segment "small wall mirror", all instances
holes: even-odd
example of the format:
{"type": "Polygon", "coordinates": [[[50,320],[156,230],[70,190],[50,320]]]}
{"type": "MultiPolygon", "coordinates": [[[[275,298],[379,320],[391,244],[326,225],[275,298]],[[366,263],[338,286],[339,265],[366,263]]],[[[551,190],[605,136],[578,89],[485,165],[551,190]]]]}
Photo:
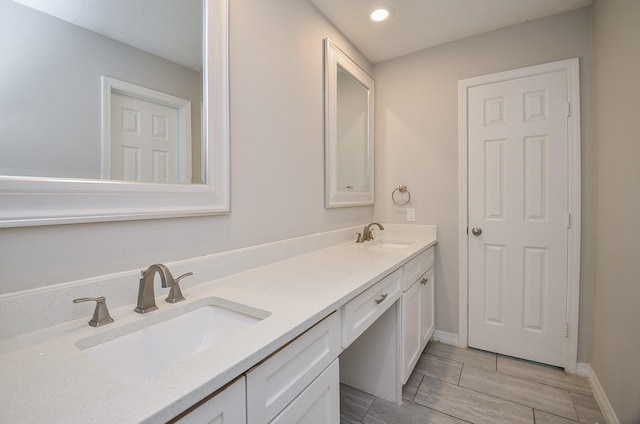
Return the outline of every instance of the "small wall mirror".
{"type": "Polygon", "coordinates": [[[4,55],[0,75],[0,189],[0,227],[151,218],[225,213],[229,211],[228,137],[228,0],[130,0],[125,2],[70,0],[0,0],[0,44],[4,55]]]}
{"type": "Polygon", "coordinates": [[[325,44],[324,74],[325,78],[325,206],[329,208],[372,205],[374,201],[373,148],[373,122],[374,80],[350,58],[327,38],[325,44]]]}

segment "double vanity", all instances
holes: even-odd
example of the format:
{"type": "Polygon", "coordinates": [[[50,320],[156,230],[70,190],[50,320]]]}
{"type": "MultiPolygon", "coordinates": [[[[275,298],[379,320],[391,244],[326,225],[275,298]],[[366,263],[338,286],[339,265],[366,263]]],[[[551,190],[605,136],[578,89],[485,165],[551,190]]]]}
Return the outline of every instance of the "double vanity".
{"type": "MultiPolygon", "coordinates": [[[[375,230],[375,239],[356,244],[353,228],[268,244],[270,245],[167,265],[170,269],[192,269],[195,275],[182,283],[185,302],[165,303],[166,292],[155,282],[158,310],[141,315],[133,311],[135,297],[127,305],[110,293],[104,294],[114,323],[94,328],[87,324],[92,308],[85,317],[7,337],[0,341],[0,395],[3,399],[0,422],[130,423],[149,422],[207,423],[222,414],[225,423],[339,422],[339,386],[341,382],[400,404],[402,387],[434,330],[434,252],[437,232],[434,226],[385,224],[385,231],[375,230]],[[213,278],[212,265],[225,261],[237,271],[220,278],[213,278]]],[[[86,289],[100,287],[85,282],[52,288],[54,299],[78,293],[99,296],[104,293],[86,293],[86,289]]],[[[69,296],[64,308],[78,308],[69,296]]],[[[20,302],[29,302],[34,295],[26,292],[20,302]]],[[[127,286],[136,286],[137,281],[131,278],[127,286]]],[[[44,314],[37,308],[31,314],[44,314]]]]}

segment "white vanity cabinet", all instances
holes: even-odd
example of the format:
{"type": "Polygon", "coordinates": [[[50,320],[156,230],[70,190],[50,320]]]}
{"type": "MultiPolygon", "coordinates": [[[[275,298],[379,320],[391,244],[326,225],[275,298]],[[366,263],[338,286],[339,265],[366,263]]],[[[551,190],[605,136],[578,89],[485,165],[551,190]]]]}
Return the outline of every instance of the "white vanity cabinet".
{"type": "Polygon", "coordinates": [[[404,267],[404,275],[401,313],[402,317],[402,361],[401,365],[402,373],[402,384],[406,383],[421,354],[434,331],[434,247],[431,247],[408,262],[404,267]]]}
{"type": "Polygon", "coordinates": [[[340,422],[339,370],[338,359],[337,359],[326,369],[271,422],[273,424],[287,424],[291,423],[304,424],[334,424],[340,422]]]}
{"type": "Polygon", "coordinates": [[[334,312],[323,320],[221,390],[172,421],[170,423],[189,424],[248,424],[285,423],[333,424],[339,421],[339,382],[338,357],[340,350],[340,312],[334,312]]]}
{"type": "Polygon", "coordinates": [[[277,424],[289,423],[332,424],[340,422],[340,382],[398,404],[402,404],[402,389],[434,331],[434,246],[419,253],[403,265],[387,274],[374,284],[345,303],[337,310],[246,372],[233,383],[190,410],[174,421],[180,423],[277,424]]]}
{"type": "Polygon", "coordinates": [[[246,404],[245,377],[241,376],[224,388],[182,415],[182,416],[170,422],[177,424],[208,424],[212,423],[221,424],[246,424],[246,404]]]}
{"type": "Polygon", "coordinates": [[[258,365],[247,372],[247,418],[249,424],[265,424],[271,422],[298,422],[304,417],[302,421],[311,423],[338,422],[334,418],[339,416],[339,380],[337,359],[340,352],[340,312],[335,312],[258,365]]]}

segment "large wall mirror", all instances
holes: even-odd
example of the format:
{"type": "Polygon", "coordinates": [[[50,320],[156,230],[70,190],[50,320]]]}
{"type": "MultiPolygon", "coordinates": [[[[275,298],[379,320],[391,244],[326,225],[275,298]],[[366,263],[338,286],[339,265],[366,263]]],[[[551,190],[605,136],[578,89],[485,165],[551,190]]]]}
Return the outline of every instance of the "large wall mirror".
{"type": "Polygon", "coordinates": [[[228,66],[228,0],[56,0],[0,0],[0,45],[3,56],[0,74],[0,227],[217,214],[229,212],[228,66]]]}
{"type": "Polygon", "coordinates": [[[373,144],[373,116],[374,80],[341,50],[332,43],[329,39],[325,39],[325,59],[324,63],[325,85],[325,204],[326,208],[372,205],[374,201],[373,144]]]}

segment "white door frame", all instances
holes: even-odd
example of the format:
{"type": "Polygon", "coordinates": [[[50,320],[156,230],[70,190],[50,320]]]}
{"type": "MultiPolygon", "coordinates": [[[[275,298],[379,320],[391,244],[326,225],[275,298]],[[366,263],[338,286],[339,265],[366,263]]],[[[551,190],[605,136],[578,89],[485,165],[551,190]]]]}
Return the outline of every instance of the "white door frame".
{"type": "Polygon", "coordinates": [[[101,179],[110,179],[111,169],[111,102],[113,92],[178,109],[178,183],[190,183],[192,179],[191,152],[191,102],[188,100],[106,76],[102,76],[102,112],[101,123],[102,127],[101,148],[102,162],[101,179]]]}
{"type": "Polygon", "coordinates": [[[565,370],[570,373],[575,373],[577,366],[578,333],[579,323],[580,261],[581,218],[581,152],[579,58],[565,60],[466,79],[458,82],[458,90],[459,159],[458,163],[459,177],[459,314],[458,347],[468,347],[468,286],[469,282],[468,265],[468,90],[476,86],[559,71],[565,71],[567,76],[568,114],[568,210],[570,217],[570,225],[568,233],[567,306],[567,348],[565,370]]]}

